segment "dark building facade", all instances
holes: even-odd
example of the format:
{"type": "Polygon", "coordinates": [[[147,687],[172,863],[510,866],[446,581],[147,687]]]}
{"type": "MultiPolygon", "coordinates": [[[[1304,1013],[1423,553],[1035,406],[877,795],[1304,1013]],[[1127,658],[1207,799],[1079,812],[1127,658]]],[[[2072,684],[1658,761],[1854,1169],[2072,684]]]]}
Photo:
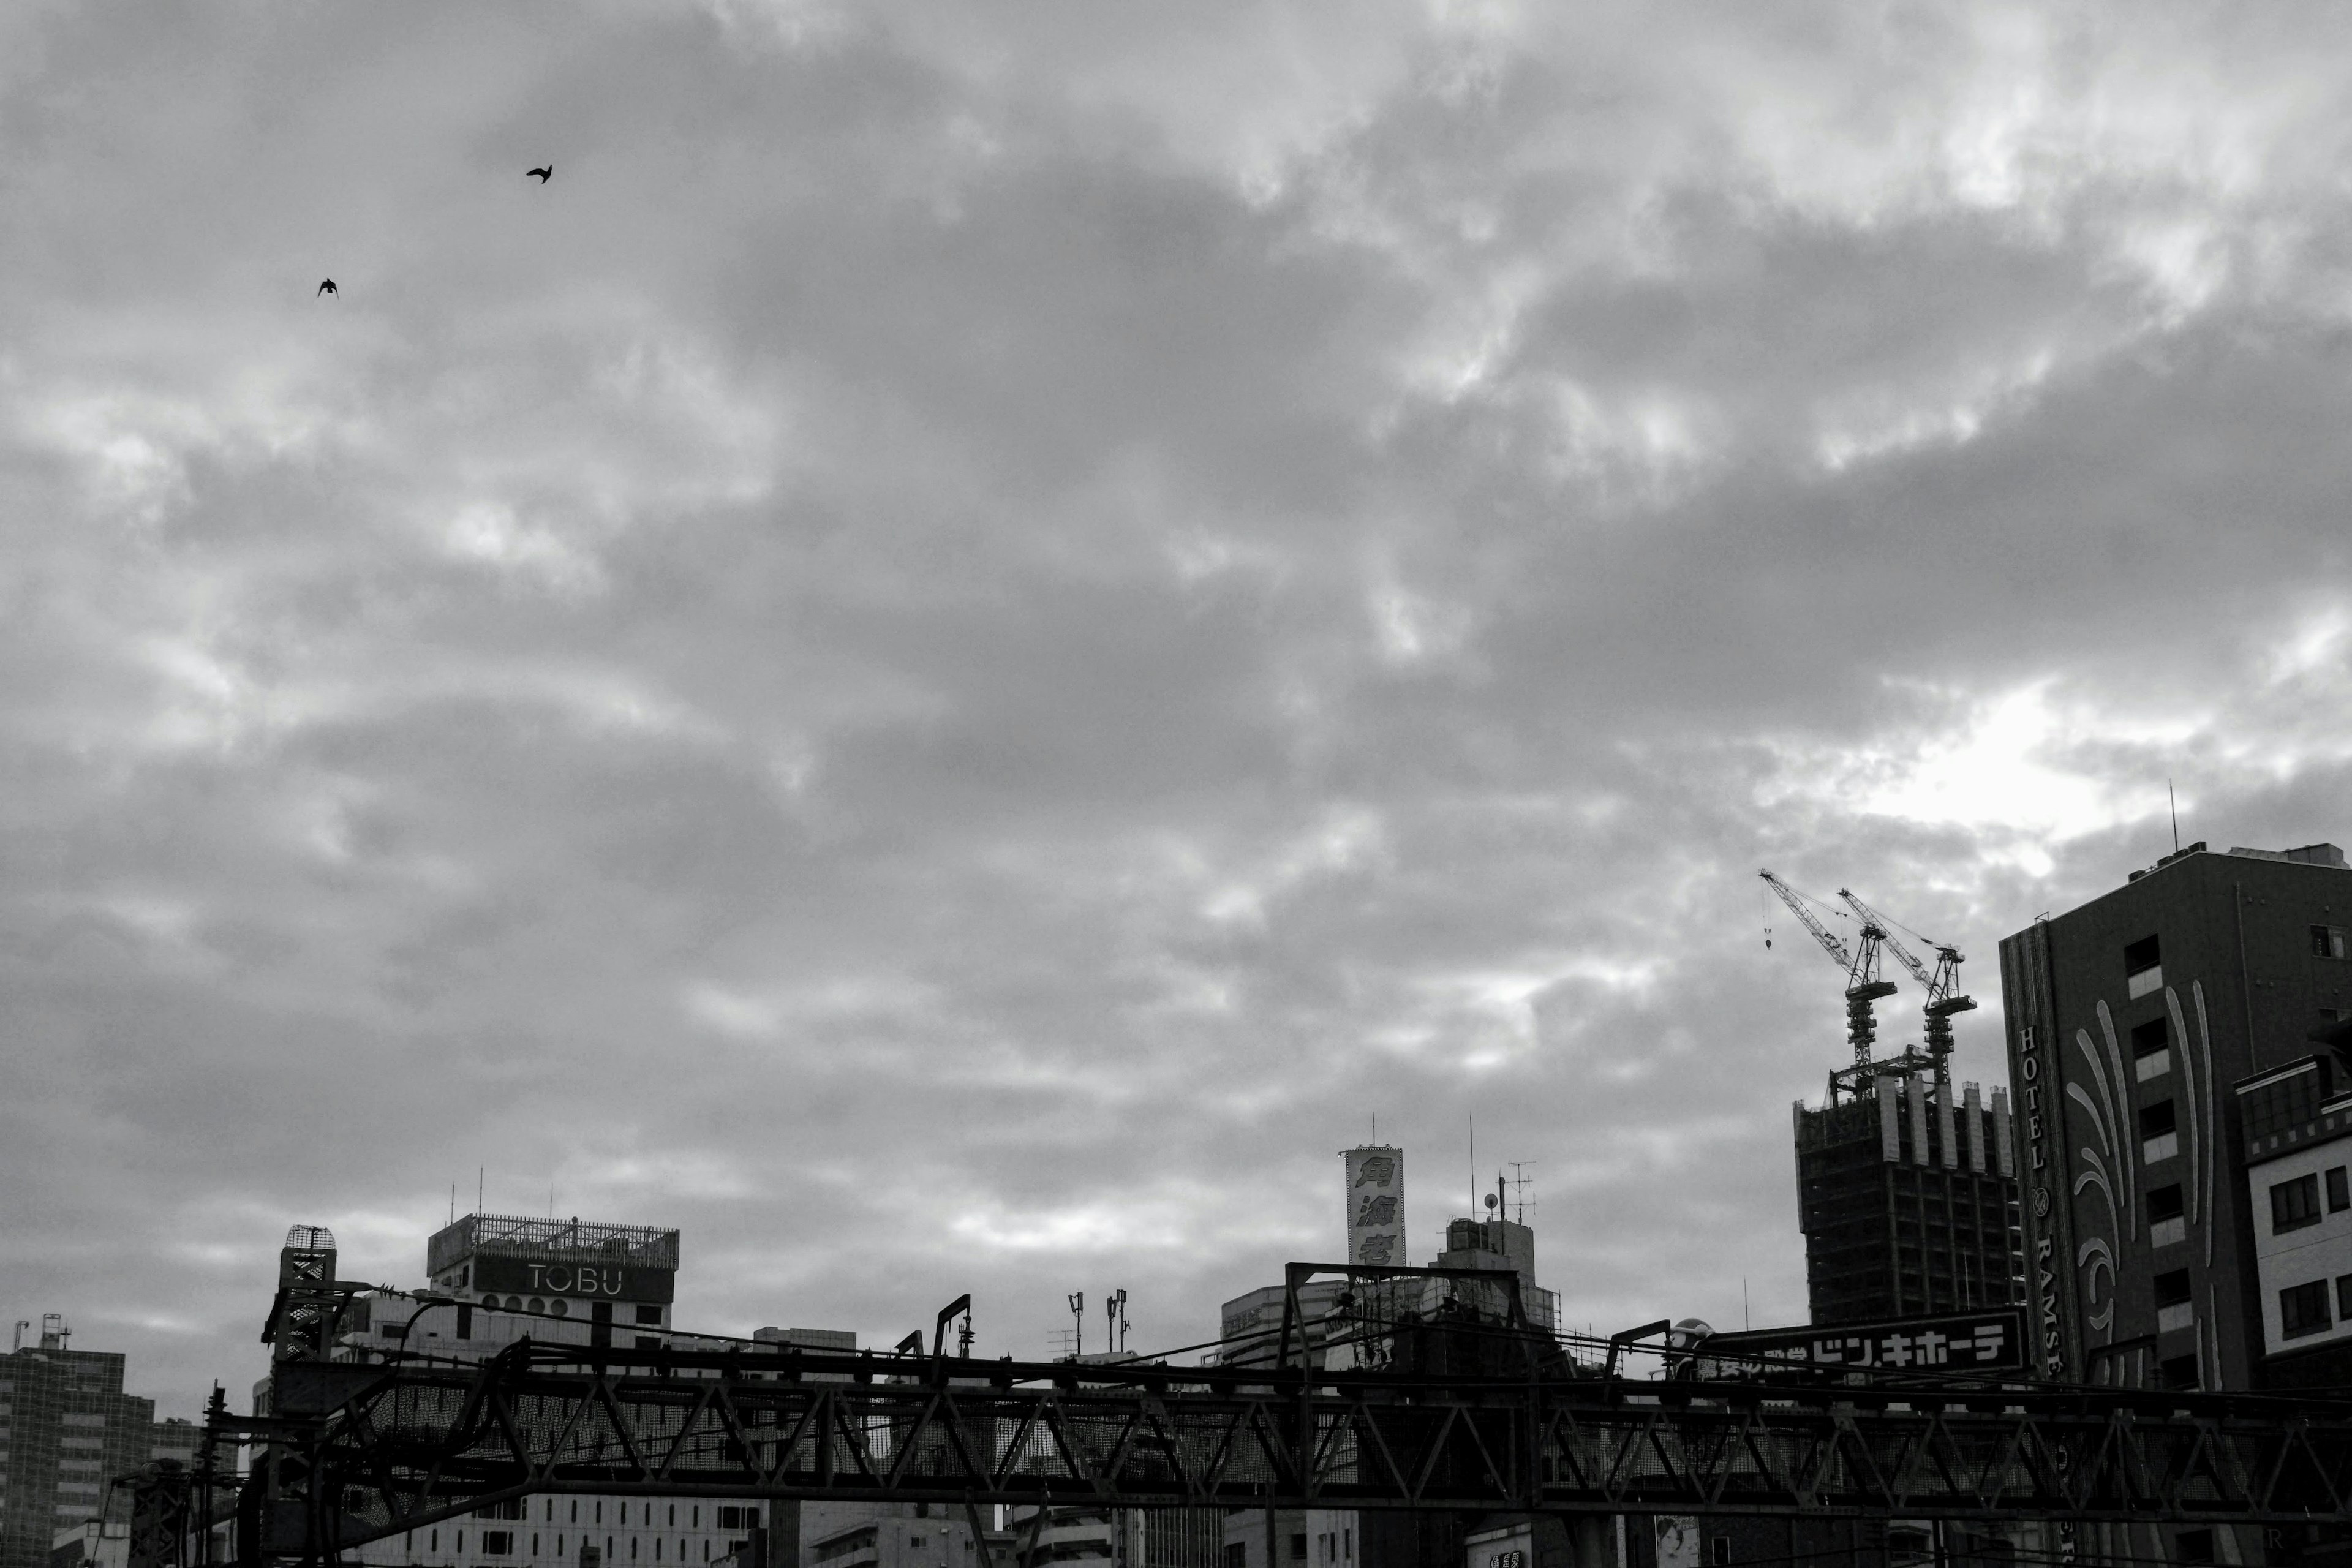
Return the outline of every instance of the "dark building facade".
{"type": "Polygon", "coordinates": [[[38,1345],[19,1348],[0,1363],[0,1568],[47,1568],[56,1532],[104,1517],[111,1479],[147,1464],[156,1445],[152,1401],[123,1393],[125,1359],[121,1353],[71,1350],[62,1329],[46,1323],[38,1345]]]}
{"type": "MultiPolygon", "coordinates": [[[[2016,1089],[2030,1306],[2042,1373],[2051,1379],[2135,1386],[2249,1390],[2283,1381],[2265,1340],[2263,1290],[2256,1224],[2240,1096],[2232,1089],[2313,1056],[2315,1036],[2352,1007],[2352,967],[2333,934],[2352,924],[2352,872],[2336,846],[2213,853],[2200,843],[2166,858],[2109,893],[2005,938],[2000,949],[2011,1074],[2016,1089]]],[[[2107,1530],[2095,1553],[2213,1561],[2211,1533],[2138,1527],[2126,1538],[2107,1530]]],[[[2265,1561],[2260,1532],[2243,1531],[2219,1548],[2222,1561],[2265,1561]]]]}
{"type": "Polygon", "coordinates": [[[1793,1107],[1801,1226],[1805,1237],[1811,1322],[1825,1326],[2021,1301],[2024,1287],[2018,1188],[2005,1091],[1996,1088],[1987,1106],[1974,1083],[1953,1088],[1921,1076],[1877,1078],[1866,1095],[1815,1108],[1793,1107]]]}

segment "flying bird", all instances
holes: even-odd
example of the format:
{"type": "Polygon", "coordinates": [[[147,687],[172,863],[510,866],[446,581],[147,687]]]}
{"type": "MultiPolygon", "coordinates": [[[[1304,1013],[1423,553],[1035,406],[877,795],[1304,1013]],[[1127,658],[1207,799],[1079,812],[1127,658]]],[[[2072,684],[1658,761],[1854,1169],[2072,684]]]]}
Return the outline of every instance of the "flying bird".
{"type": "Polygon", "coordinates": [[[538,177],[544,185],[551,179],[552,166],[551,163],[547,166],[527,170],[527,177],[538,177]]]}
{"type": "Polygon", "coordinates": [[[320,283],[317,291],[319,295],[336,295],[339,291],[336,285],[331,279],[326,279],[320,283]]]}

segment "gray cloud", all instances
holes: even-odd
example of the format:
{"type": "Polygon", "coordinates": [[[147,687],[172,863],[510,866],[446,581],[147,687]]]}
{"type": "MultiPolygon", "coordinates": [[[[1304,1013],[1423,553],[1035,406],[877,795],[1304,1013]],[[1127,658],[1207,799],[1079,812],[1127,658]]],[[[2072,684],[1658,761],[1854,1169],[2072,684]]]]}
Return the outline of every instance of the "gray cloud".
{"type": "Polygon", "coordinates": [[[2342,835],[2345,334],[2340,19],[2318,10],[2215,36],[2206,12],[1891,11],[1822,22],[1476,8],[1027,8],[1018,19],[918,5],[359,15],[72,8],[0,24],[0,153],[16,221],[0,251],[0,1013],[11,1047],[0,1147],[16,1315],[63,1308],[177,1411],[252,1375],[270,1251],[295,1220],[334,1225],[352,1275],[409,1283],[452,1196],[684,1226],[688,1322],[842,1324],[887,1341],[971,1289],[989,1351],[1041,1352],[1067,1289],[1128,1286],[1147,1343],[1208,1338],[1217,1301],[1338,1245],[1336,1150],[1380,1129],[1408,1146],[1417,1254],[1481,1173],[1534,1159],[1547,1273],[1579,1323],[1803,1310],[1786,1117],[1843,1050],[1833,976],[1758,899],[1757,866],[1865,896],[1975,955],[1963,1068],[1998,1077],[1994,940],[2155,858],[2170,776],[2193,837],[2271,845],[2342,835]]]}

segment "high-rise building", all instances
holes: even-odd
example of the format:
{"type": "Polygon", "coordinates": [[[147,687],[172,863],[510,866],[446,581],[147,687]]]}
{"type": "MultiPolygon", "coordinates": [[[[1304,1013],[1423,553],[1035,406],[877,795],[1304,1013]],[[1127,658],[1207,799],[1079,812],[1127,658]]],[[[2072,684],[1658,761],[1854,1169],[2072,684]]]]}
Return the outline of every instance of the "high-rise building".
{"type": "Polygon", "coordinates": [[[2306,1173],[2300,1152],[2315,1131],[2325,1142],[2344,1121],[2334,1101],[2332,1049],[2314,1050],[2352,1005],[2352,966],[2342,933],[2352,925],[2352,870],[2336,846],[2215,853],[2198,843],[2079,908],[2036,921],[2000,944],[2011,1080],[2018,1086],[2030,1287],[2043,1372],[2053,1378],[2126,1385],[2249,1389],[2291,1380],[2306,1336],[2267,1331],[2285,1265],[2269,1245],[2302,1223],[2300,1211],[2272,1213],[2270,1189],[2334,1167],[2326,1160],[2306,1173]]]}
{"type": "Polygon", "coordinates": [[[1793,1110],[1801,1228],[1805,1237],[1810,1321],[1825,1326],[2021,1301],[2024,1287],[2018,1191],[2006,1092],[1996,1087],[1987,1105],[1976,1083],[1953,1088],[1923,1074],[1873,1078],[1865,1093],[1810,1108],[1799,1100],[1793,1110]]]}
{"type": "Polygon", "coordinates": [[[112,1479],[145,1466],[155,1449],[157,1426],[152,1400],[124,1394],[125,1358],[121,1353],[70,1349],[69,1331],[60,1316],[45,1316],[37,1345],[17,1345],[0,1365],[0,1568],[47,1568],[58,1538],[104,1519],[112,1479]]]}

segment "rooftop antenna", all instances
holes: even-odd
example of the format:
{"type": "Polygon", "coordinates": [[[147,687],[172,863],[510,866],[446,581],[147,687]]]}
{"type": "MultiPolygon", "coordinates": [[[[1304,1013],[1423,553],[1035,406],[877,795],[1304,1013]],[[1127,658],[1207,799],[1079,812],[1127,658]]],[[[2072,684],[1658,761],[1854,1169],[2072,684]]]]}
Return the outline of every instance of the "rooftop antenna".
{"type": "Polygon", "coordinates": [[[1513,1201],[1514,1217],[1517,1223],[1526,1224],[1527,1211],[1537,1205],[1528,1195],[1528,1189],[1532,1185],[1532,1178],[1524,1173],[1536,1162],[1530,1161],[1507,1161],[1512,1173],[1509,1179],[1509,1188],[1513,1201]]]}
{"type": "Polygon", "coordinates": [[[483,1213],[484,1202],[483,1196],[486,1180],[486,1167],[478,1167],[478,1198],[476,1214],[483,1213]]]}
{"type": "Polygon", "coordinates": [[[1068,1293],[1067,1301],[1074,1317],[1074,1324],[1072,1359],[1076,1360],[1083,1355],[1083,1317],[1085,1296],[1083,1291],[1068,1293]]]}
{"type": "Polygon", "coordinates": [[[1478,1202],[1479,1189],[1475,1153],[1475,1112],[1465,1112],[1468,1130],[1468,1155],[1471,1178],[1470,1199],[1470,1213],[1475,1216],[1478,1202]]]}
{"type": "Polygon", "coordinates": [[[449,1205],[449,1223],[454,1225],[455,1217],[455,1206],[457,1195],[457,1185],[453,1182],[449,1205]]]}
{"type": "Polygon", "coordinates": [[[2171,818],[2173,850],[2175,854],[2179,854],[2180,847],[2178,824],[2177,805],[2171,780],[2168,779],[2168,802],[2171,818]]]}

